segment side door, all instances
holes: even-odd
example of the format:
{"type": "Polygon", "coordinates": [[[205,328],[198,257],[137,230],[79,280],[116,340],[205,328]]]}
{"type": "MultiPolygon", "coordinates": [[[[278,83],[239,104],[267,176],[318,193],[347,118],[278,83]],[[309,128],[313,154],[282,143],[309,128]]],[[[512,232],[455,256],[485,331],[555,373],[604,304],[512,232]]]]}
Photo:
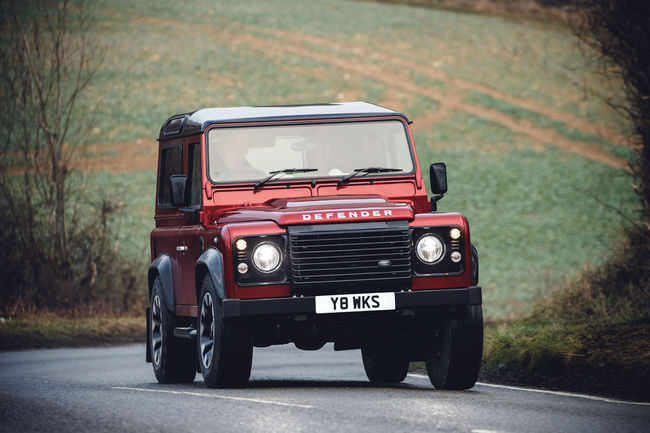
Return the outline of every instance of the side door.
{"type": "Polygon", "coordinates": [[[152,249],[152,259],[164,253],[171,258],[175,300],[175,308],[176,314],[186,316],[196,316],[196,298],[194,278],[194,264],[200,255],[202,248],[200,234],[203,230],[198,221],[198,213],[201,205],[200,200],[200,144],[179,143],[163,144],[160,149],[155,222],[156,226],[151,235],[152,249]],[[170,175],[181,174],[188,176],[188,192],[190,196],[190,204],[184,211],[172,205],[170,181],[170,175]],[[194,181],[198,170],[199,182],[194,181]],[[199,194],[193,191],[198,188],[199,194]]]}
{"type": "Polygon", "coordinates": [[[201,152],[200,143],[190,142],[187,146],[187,157],[185,173],[188,177],[186,194],[189,198],[188,211],[184,212],[185,223],[179,232],[178,241],[176,248],[182,277],[179,286],[175,284],[177,313],[186,316],[197,316],[197,305],[195,275],[195,264],[201,254],[204,250],[203,239],[204,228],[200,223],[199,213],[201,209],[201,152]]]}

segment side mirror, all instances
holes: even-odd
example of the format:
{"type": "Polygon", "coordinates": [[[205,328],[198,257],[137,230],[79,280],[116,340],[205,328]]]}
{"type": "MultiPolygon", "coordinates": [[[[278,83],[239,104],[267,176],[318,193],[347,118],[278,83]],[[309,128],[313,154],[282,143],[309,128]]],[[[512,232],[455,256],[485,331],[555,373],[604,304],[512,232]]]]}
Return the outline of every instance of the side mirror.
{"type": "Polygon", "coordinates": [[[446,165],[443,163],[432,163],[430,167],[430,179],[432,194],[434,194],[431,199],[431,210],[436,212],[437,208],[437,201],[443,198],[443,194],[447,193],[447,188],[446,165]]]}
{"type": "Polygon", "coordinates": [[[171,201],[173,206],[178,207],[187,206],[187,193],[186,195],[187,187],[187,183],[188,177],[185,175],[171,175],[169,180],[171,189],[171,201]]]}
{"type": "Polygon", "coordinates": [[[435,194],[445,194],[447,191],[447,186],[446,167],[445,163],[432,163],[430,167],[430,178],[432,193],[435,194]]]}

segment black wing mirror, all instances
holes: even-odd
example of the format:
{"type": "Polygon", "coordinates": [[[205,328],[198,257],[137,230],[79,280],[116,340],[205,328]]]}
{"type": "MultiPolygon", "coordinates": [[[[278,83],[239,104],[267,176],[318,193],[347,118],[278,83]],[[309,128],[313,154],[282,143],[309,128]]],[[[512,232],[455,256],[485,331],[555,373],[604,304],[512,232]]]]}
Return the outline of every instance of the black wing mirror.
{"type": "Polygon", "coordinates": [[[430,167],[430,177],[431,189],[433,194],[440,194],[438,195],[434,195],[431,199],[431,205],[432,211],[437,211],[437,201],[443,198],[443,196],[447,191],[447,184],[446,167],[445,163],[432,163],[430,167]]]}
{"type": "Polygon", "coordinates": [[[187,205],[187,200],[188,196],[187,191],[187,183],[188,177],[185,175],[171,175],[169,180],[171,189],[171,197],[172,205],[176,207],[182,207],[187,205]]]}
{"type": "Polygon", "coordinates": [[[445,163],[432,163],[430,167],[430,179],[432,191],[433,194],[443,194],[447,192],[447,186],[446,167],[445,163]]]}

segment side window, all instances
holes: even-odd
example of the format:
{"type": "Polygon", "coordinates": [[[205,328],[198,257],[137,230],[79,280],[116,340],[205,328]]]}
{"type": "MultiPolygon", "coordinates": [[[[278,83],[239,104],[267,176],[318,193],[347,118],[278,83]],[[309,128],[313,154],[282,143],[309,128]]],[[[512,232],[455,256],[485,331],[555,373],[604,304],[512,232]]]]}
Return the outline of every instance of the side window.
{"type": "Polygon", "coordinates": [[[201,149],[199,143],[192,143],[189,147],[189,177],[191,185],[190,186],[190,205],[201,205],[201,149]]]}
{"type": "Polygon", "coordinates": [[[160,167],[159,174],[160,172],[159,180],[158,195],[159,205],[171,205],[171,193],[169,179],[172,174],[181,174],[181,144],[161,149],[160,167]]]}

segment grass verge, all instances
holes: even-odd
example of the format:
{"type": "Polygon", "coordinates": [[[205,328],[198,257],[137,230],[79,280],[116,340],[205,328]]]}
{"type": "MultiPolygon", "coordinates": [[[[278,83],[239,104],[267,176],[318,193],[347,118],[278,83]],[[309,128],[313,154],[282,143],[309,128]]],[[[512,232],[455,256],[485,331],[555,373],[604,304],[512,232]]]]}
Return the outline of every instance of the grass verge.
{"type": "Polygon", "coordinates": [[[634,400],[650,401],[650,321],[647,317],[643,321],[600,325],[596,323],[570,326],[539,322],[533,319],[524,321],[487,327],[483,368],[481,372],[481,380],[500,383],[541,387],[549,389],[583,392],[634,400]]]}
{"type": "Polygon", "coordinates": [[[529,385],[615,396],[628,399],[650,401],[650,266],[650,226],[638,225],[627,230],[625,239],[610,259],[600,266],[586,270],[573,282],[551,296],[538,302],[527,319],[487,327],[484,352],[483,379],[513,384],[529,385]]]}
{"type": "Polygon", "coordinates": [[[61,347],[77,347],[142,342],[146,340],[146,325],[144,317],[97,317],[77,319],[60,317],[53,314],[29,314],[0,320],[0,351],[61,347]]]}

